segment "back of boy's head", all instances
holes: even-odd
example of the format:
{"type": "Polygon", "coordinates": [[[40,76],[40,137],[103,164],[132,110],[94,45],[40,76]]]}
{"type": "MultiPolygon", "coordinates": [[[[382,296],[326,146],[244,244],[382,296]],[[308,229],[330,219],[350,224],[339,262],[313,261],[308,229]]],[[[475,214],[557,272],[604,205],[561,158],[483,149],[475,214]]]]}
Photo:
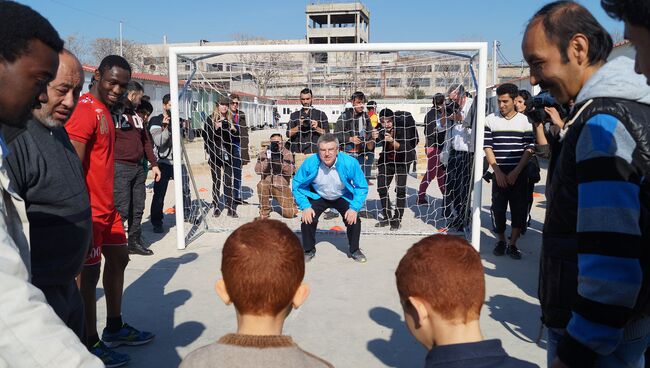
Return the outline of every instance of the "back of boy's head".
{"type": "Polygon", "coordinates": [[[402,301],[409,304],[408,297],[417,297],[427,304],[444,319],[465,323],[478,319],[485,296],[485,285],[483,269],[479,253],[466,241],[459,237],[444,235],[433,235],[424,238],[412,246],[401,260],[395,272],[398,292],[402,301]]]}
{"type": "Polygon", "coordinates": [[[291,304],[293,298],[303,279],[305,270],[304,253],[300,242],[296,235],[281,221],[266,219],[244,224],[237,229],[227,238],[222,251],[222,260],[221,269],[225,285],[229,296],[239,314],[276,316],[291,304]]]}

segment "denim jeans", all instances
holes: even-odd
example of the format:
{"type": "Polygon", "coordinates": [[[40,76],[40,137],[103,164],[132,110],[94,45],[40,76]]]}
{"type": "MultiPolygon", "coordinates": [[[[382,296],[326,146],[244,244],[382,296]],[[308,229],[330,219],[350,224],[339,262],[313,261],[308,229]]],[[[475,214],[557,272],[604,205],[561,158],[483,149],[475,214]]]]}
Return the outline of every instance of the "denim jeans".
{"type": "Polygon", "coordinates": [[[242,170],[241,149],[240,145],[233,145],[232,159],[233,177],[233,199],[241,199],[242,170]]]}
{"type": "MultiPolygon", "coordinates": [[[[644,354],[650,341],[650,335],[647,335],[629,339],[620,343],[614,352],[606,356],[599,356],[596,361],[594,367],[601,368],[643,368],[645,364],[644,354]]],[[[564,329],[549,328],[547,338],[547,363],[549,367],[557,355],[557,347],[560,340],[566,333],[564,329]]]]}

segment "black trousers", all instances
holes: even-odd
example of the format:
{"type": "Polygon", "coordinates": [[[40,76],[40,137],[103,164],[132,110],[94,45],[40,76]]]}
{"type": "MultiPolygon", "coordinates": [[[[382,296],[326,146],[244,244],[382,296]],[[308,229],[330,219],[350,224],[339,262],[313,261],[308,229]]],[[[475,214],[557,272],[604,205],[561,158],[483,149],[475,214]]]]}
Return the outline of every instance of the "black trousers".
{"type": "Polygon", "coordinates": [[[212,180],[212,204],[213,208],[219,208],[221,184],[223,174],[223,187],[225,208],[231,210],[236,209],[233,203],[234,187],[233,189],[234,181],[234,168],[231,162],[226,162],[216,155],[210,154],[208,160],[210,168],[212,180]]]}
{"type": "Polygon", "coordinates": [[[350,253],[356,252],[359,248],[359,244],[361,229],[361,220],[358,216],[356,223],[350,226],[344,219],[343,216],[349,208],[349,203],[342,197],[336,200],[328,200],[321,198],[316,200],[310,199],[309,200],[315,213],[312,223],[310,224],[301,223],[302,245],[305,252],[307,252],[315,249],[316,240],[315,237],[318,224],[318,220],[321,214],[328,208],[334,208],[340,213],[346,227],[350,253]]]}
{"type": "Polygon", "coordinates": [[[76,284],[75,280],[71,280],[67,285],[44,285],[36,283],[34,285],[44,293],[47,303],[51,306],[59,318],[83,341],[84,337],[84,310],[82,298],[76,284]]]}
{"type": "Polygon", "coordinates": [[[396,178],[396,188],[397,196],[395,217],[401,219],[403,215],[406,204],[406,187],[408,167],[406,163],[398,163],[388,161],[390,162],[382,162],[378,165],[377,188],[383,213],[386,219],[391,218],[389,211],[389,199],[388,190],[393,178],[396,178]]]}
{"type": "Polygon", "coordinates": [[[138,163],[131,165],[118,162],[114,163],[114,198],[115,206],[122,220],[128,222],[128,240],[129,244],[134,244],[141,239],[141,225],[145,204],[145,176],[143,166],[138,163]]]}
{"type": "Polygon", "coordinates": [[[528,203],[528,179],[525,172],[521,172],[514,185],[503,188],[498,186],[495,178],[492,183],[492,202],[491,209],[495,234],[500,234],[504,233],[506,229],[506,213],[508,205],[510,206],[511,216],[511,224],[512,228],[517,228],[521,229],[526,226],[528,203]]]}
{"type": "Polygon", "coordinates": [[[473,154],[468,152],[451,150],[446,173],[447,180],[445,198],[445,206],[451,205],[455,212],[458,219],[462,220],[462,224],[466,224],[468,219],[466,217],[468,212],[469,202],[469,190],[472,177],[471,173],[473,154]]]}
{"type": "MultiPolygon", "coordinates": [[[[162,226],[164,200],[168,185],[169,180],[173,178],[173,166],[169,164],[158,162],[158,166],[161,172],[161,177],[159,181],[154,183],[154,194],[152,200],[150,215],[151,222],[153,226],[162,226]]],[[[185,165],[182,165],[183,208],[184,218],[189,219],[191,212],[191,203],[189,183],[189,177],[185,165]]]]}

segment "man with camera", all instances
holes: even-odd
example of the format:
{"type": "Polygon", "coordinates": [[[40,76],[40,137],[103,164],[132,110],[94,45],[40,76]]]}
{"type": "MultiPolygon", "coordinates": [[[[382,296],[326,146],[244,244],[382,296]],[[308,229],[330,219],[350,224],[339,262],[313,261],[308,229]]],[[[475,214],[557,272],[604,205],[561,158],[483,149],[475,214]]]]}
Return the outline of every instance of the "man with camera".
{"type": "Polygon", "coordinates": [[[375,130],[372,126],[369,115],[364,111],[365,103],[365,96],[363,92],[358,91],[353,93],[350,99],[352,103],[352,109],[346,109],[337,120],[335,128],[335,133],[344,152],[351,156],[356,158],[365,174],[366,171],[366,154],[374,151],[375,145],[375,141],[372,135],[375,130]]]}
{"type": "Polygon", "coordinates": [[[449,151],[446,174],[445,201],[445,211],[454,209],[455,217],[447,227],[462,232],[467,224],[467,216],[469,201],[469,193],[471,181],[471,172],[474,152],[472,130],[475,119],[475,114],[471,114],[473,102],[472,98],[466,96],[464,86],[460,84],[453,84],[448,90],[448,95],[450,102],[446,107],[447,120],[449,128],[449,151]],[[448,210],[447,206],[452,206],[448,210]]]}
{"type": "Polygon", "coordinates": [[[383,227],[390,225],[390,230],[396,230],[400,228],[406,202],[406,186],[408,167],[415,159],[415,147],[417,143],[414,135],[415,127],[413,123],[413,130],[405,124],[405,119],[401,119],[400,124],[396,126],[395,115],[391,109],[384,109],[379,112],[380,126],[380,133],[374,133],[378,138],[378,143],[384,148],[379,156],[378,165],[377,188],[382,209],[383,218],[374,226],[383,227]],[[391,215],[388,188],[395,177],[397,198],[395,211],[391,215]]]}
{"type": "Polygon", "coordinates": [[[260,213],[258,219],[268,219],[271,212],[270,202],[272,197],[280,204],[282,217],[291,218],[296,217],[297,211],[290,185],[290,181],[294,170],[294,161],[291,151],[284,147],[282,135],[278,133],[273,133],[270,138],[270,143],[267,149],[259,153],[255,167],[255,172],[261,176],[261,180],[258,182],[257,187],[260,204],[260,213]]]}
{"type": "Polygon", "coordinates": [[[317,143],[319,137],[329,131],[329,125],[326,113],[312,107],[313,99],[312,91],[308,88],[304,88],[300,93],[300,101],[303,109],[293,112],[290,116],[286,134],[289,139],[290,145],[290,151],[294,153],[295,159],[296,171],[308,155],[318,152],[317,143]]]}
{"type": "Polygon", "coordinates": [[[532,128],[525,115],[519,113],[515,110],[514,101],[518,94],[518,87],[510,82],[498,87],[496,91],[498,100],[499,113],[492,113],[486,117],[484,149],[488,163],[494,172],[494,179],[492,183],[492,203],[491,210],[494,223],[494,227],[498,240],[493,251],[493,255],[500,256],[507,254],[512,258],[517,260],[521,259],[521,253],[516,245],[521,229],[525,227],[528,203],[527,198],[527,187],[528,179],[525,170],[534,148],[534,141],[532,128]],[[510,205],[512,231],[509,244],[506,244],[505,234],[506,224],[506,212],[510,205]]]}
{"type": "MultiPolygon", "coordinates": [[[[173,178],[173,165],[171,121],[171,108],[172,104],[170,94],[165,94],[162,101],[163,113],[157,116],[151,117],[149,127],[157,159],[158,167],[160,171],[160,179],[154,183],[154,192],[151,205],[150,214],[150,219],[155,233],[163,233],[163,208],[169,180],[173,178]]],[[[189,220],[191,215],[191,202],[189,186],[189,179],[185,165],[183,163],[182,170],[183,204],[184,219],[189,220]]]]}
{"type": "Polygon", "coordinates": [[[644,77],[634,73],[634,61],[625,57],[606,61],[612,49],[612,38],[587,9],[577,3],[564,1],[549,4],[541,8],[527,25],[522,44],[523,55],[530,66],[530,82],[547,90],[561,104],[574,100],[575,104],[561,133],[562,145],[560,150],[551,152],[557,161],[546,190],[547,206],[540,263],[539,294],[543,322],[548,328],[548,363],[554,367],[643,367],[643,355],[650,339],[650,253],[647,246],[650,238],[650,124],[650,90],[644,77]]]}
{"type": "Polygon", "coordinates": [[[424,132],[426,139],[425,151],[427,155],[427,170],[419,186],[417,204],[427,204],[426,193],[429,184],[435,179],[437,179],[439,190],[444,197],[445,191],[445,169],[440,159],[440,154],[445,141],[447,126],[447,117],[445,105],[445,96],[441,93],[436,93],[433,97],[433,106],[425,116],[424,121],[424,132]]]}

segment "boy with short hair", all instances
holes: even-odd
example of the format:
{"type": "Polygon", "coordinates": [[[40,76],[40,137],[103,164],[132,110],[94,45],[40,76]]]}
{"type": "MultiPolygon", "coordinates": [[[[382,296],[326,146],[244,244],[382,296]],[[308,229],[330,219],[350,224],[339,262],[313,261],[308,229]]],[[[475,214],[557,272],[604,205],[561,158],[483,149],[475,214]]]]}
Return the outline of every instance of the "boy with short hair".
{"type": "Polygon", "coordinates": [[[237,317],[237,333],[225,335],[216,342],[201,348],[189,354],[182,362],[181,368],[211,367],[333,367],[331,364],[299,348],[289,336],[282,335],[283,325],[292,308],[298,308],[305,300],[309,293],[309,286],[301,282],[304,276],[305,266],[302,248],[299,239],[284,223],[276,220],[264,219],[242,225],[227,238],[222,251],[222,264],[221,268],[223,279],[216,281],[216,292],[226,304],[234,304],[237,317]]]}
{"type": "Polygon", "coordinates": [[[459,237],[444,235],[432,235],[424,238],[410,248],[400,262],[395,273],[398,291],[403,308],[407,327],[416,339],[429,350],[425,364],[425,368],[442,367],[487,367],[521,368],[536,367],[534,364],[509,357],[502,347],[500,339],[483,340],[479,322],[480,312],[485,296],[485,281],[480,256],[468,242],[459,237]]]}

